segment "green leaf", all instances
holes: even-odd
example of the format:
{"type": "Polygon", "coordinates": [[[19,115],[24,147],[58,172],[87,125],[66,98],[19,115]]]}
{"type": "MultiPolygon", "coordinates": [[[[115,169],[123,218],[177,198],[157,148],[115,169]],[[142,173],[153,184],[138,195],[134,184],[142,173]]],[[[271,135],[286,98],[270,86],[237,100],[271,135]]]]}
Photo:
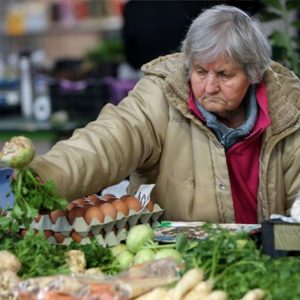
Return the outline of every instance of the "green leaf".
{"type": "Polygon", "coordinates": [[[19,205],[16,203],[15,203],[12,211],[13,215],[13,217],[17,219],[22,218],[23,214],[23,212],[19,205]]]}
{"type": "Polygon", "coordinates": [[[176,247],[174,248],[180,252],[181,252],[185,251],[188,244],[188,240],[186,236],[182,233],[179,233],[176,237],[176,247]]]}

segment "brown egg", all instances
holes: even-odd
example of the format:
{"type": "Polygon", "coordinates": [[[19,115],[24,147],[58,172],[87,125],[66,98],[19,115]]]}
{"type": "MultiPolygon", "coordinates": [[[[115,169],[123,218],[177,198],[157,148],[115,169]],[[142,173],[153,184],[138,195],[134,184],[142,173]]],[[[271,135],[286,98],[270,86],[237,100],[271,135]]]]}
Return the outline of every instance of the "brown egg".
{"type": "Polygon", "coordinates": [[[73,224],[74,220],[78,217],[82,217],[84,213],[85,210],[83,206],[75,206],[77,207],[73,207],[69,212],[68,210],[67,217],[68,221],[69,219],[70,224],[73,224]]]}
{"type": "Polygon", "coordinates": [[[86,199],[84,198],[80,198],[73,201],[73,202],[79,205],[84,205],[86,201],[86,199]]]}
{"type": "Polygon", "coordinates": [[[38,223],[43,216],[48,216],[50,212],[45,213],[47,212],[41,212],[35,217],[34,218],[35,222],[37,222],[38,223]]]}
{"type": "Polygon", "coordinates": [[[150,198],[149,201],[147,205],[146,204],[146,208],[150,211],[148,212],[152,212],[154,208],[154,204],[152,200],[150,198]]]}
{"type": "Polygon", "coordinates": [[[19,231],[19,235],[22,237],[24,237],[26,235],[27,231],[27,229],[22,229],[19,231]]]}
{"type": "Polygon", "coordinates": [[[62,233],[58,232],[54,232],[53,234],[57,243],[63,243],[63,242],[65,238],[65,237],[62,233]]]}
{"type": "Polygon", "coordinates": [[[116,196],[113,194],[105,194],[103,195],[99,198],[105,201],[106,201],[111,198],[116,196]]]}
{"type": "Polygon", "coordinates": [[[96,194],[91,194],[93,195],[90,195],[84,198],[87,200],[92,201],[90,202],[95,203],[99,198],[100,197],[96,194]]]}
{"type": "Polygon", "coordinates": [[[109,216],[113,219],[115,219],[117,215],[117,211],[111,203],[105,203],[101,205],[100,208],[104,214],[105,216],[109,216]]]}
{"type": "Polygon", "coordinates": [[[83,216],[87,224],[90,224],[93,218],[95,218],[101,223],[103,223],[105,216],[103,212],[100,207],[99,207],[94,206],[89,208],[85,211],[84,216],[83,216]]]}
{"type": "Polygon", "coordinates": [[[69,203],[67,207],[67,210],[70,210],[74,207],[79,205],[77,203],[72,201],[72,202],[69,203]]]}
{"type": "Polygon", "coordinates": [[[50,214],[50,220],[51,220],[53,224],[55,224],[58,218],[64,216],[66,216],[67,212],[66,214],[66,211],[58,209],[53,211],[50,214]]]}
{"type": "Polygon", "coordinates": [[[104,202],[111,203],[116,200],[120,198],[114,197],[110,197],[112,198],[109,198],[104,202]]]}
{"type": "Polygon", "coordinates": [[[129,214],[129,209],[126,203],[123,201],[119,199],[115,199],[111,204],[113,205],[118,212],[120,212],[126,216],[129,214]]]}
{"type": "Polygon", "coordinates": [[[71,235],[72,239],[77,242],[80,243],[82,239],[82,237],[79,233],[74,230],[72,230],[71,235]]]}
{"type": "Polygon", "coordinates": [[[52,236],[54,235],[52,234],[54,234],[52,230],[44,230],[44,234],[46,238],[48,238],[52,236]]]}
{"type": "Polygon", "coordinates": [[[129,195],[125,195],[120,198],[120,199],[126,203],[129,209],[131,209],[135,211],[140,211],[142,208],[142,206],[139,200],[139,199],[134,196],[129,195]]]}
{"type": "Polygon", "coordinates": [[[82,206],[86,209],[87,209],[94,206],[94,203],[92,202],[87,200],[82,206]]]}
{"type": "Polygon", "coordinates": [[[106,203],[106,201],[102,200],[99,198],[99,200],[98,198],[96,202],[94,202],[94,206],[98,207],[102,205],[104,203],[106,203]]]}
{"type": "Polygon", "coordinates": [[[39,216],[38,214],[35,218],[34,216],[34,221],[37,223],[40,221],[41,217],[40,213],[39,216]]]}

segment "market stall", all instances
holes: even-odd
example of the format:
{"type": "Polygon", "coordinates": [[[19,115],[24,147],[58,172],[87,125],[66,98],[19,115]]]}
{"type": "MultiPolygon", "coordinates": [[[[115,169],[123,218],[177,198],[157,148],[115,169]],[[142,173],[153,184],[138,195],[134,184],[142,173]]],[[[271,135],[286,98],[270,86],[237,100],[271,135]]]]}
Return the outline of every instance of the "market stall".
{"type": "Polygon", "coordinates": [[[29,139],[18,137],[5,146],[1,153],[1,161],[15,170],[10,169],[5,178],[6,188],[8,183],[12,189],[1,196],[0,238],[0,299],[86,299],[136,299],[140,300],[163,299],[175,300],[210,299],[299,299],[300,291],[298,287],[300,262],[297,256],[299,248],[298,225],[291,219],[280,220],[280,216],[263,224],[210,224],[199,222],[170,222],[162,219],[163,208],[153,203],[150,196],[153,186],[149,185],[141,186],[136,195],[124,195],[118,198],[111,194],[99,195],[95,194],[76,199],[69,203],[58,197],[51,182],[41,182],[26,165],[34,157],[34,149],[29,139]]]}

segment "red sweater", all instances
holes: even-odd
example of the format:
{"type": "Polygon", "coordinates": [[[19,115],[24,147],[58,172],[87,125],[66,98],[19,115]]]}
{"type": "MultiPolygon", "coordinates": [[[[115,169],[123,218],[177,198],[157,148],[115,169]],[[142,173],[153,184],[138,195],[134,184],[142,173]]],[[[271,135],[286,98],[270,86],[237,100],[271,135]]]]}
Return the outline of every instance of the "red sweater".
{"type": "MultiPolygon", "coordinates": [[[[259,160],[261,148],[261,140],[262,134],[271,123],[268,110],[268,102],[265,84],[262,82],[258,87],[256,91],[256,97],[258,105],[258,114],[256,123],[249,136],[248,136],[241,141],[233,145],[226,153],[226,157],[230,180],[236,223],[251,224],[257,223],[257,194],[259,179],[259,160]]],[[[205,119],[204,118],[197,108],[193,95],[190,96],[189,103],[189,110],[193,113],[201,120],[205,123],[205,119]]]]}

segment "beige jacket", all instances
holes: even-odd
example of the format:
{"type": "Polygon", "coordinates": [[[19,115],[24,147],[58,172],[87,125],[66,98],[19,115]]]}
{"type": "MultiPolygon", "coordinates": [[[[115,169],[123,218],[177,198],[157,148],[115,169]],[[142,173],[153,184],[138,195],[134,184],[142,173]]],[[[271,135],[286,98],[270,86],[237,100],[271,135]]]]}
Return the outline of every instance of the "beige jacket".
{"type": "MultiPolygon", "coordinates": [[[[174,220],[219,222],[226,223],[235,222],[229,179],[224,149],[212,132],[197,119],[188,109],[188,88],[181,54],[173,54],[165,57],[161,57],[143,66],[142,71],[146,74],[123,101],[118,106],[108,105],[104,107],[97,120],[88,124],[85,128],[77,129],[69,140],[59,142],[45,155],[38,157],[33,161],[32,166],[43,179],[51,178],[56,182],[61,194],[71,200],[84,195],[98,192],[103,188],[119,182],[131,174],[131,181],[129,192],[133,193],[141,183],[155,183],[152,198],[165,209],[164,219],[174,220]]],[[[265,77],[269,101],[269,110],[272,123],[264,135],[260,163],[260,181],[258,193],[258,220],[267,219],[272,213],[287,214],[295,197],[300,188],[300,132],[299,128],[300,82],[295,75],[277,63],[273,63],[265,77]]]]}

